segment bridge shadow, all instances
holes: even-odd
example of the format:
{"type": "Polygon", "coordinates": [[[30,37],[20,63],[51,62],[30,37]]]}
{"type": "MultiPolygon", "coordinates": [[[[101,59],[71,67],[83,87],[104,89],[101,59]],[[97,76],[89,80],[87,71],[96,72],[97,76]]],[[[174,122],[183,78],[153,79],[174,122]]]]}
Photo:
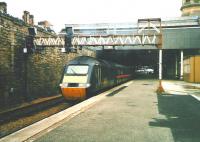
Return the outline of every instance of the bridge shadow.
{"type": "Polygon", "coordinates": [[[107,95],[109,97],[111,97],[115,95],[127,87],[128,86],[123,86],[118,89],[107,95]]]}
{"type": "Polygon", "coordinates": [[[158,100],[158,104],[159,114],[156,118],[153,118],[153,121],[149,122],[149,125],[155,127],[163,127],[170,128],[174,139],[174,141],[185,142],[199,142],[200,140],[200,102],[188,95],[157,95],[158,100]]]}

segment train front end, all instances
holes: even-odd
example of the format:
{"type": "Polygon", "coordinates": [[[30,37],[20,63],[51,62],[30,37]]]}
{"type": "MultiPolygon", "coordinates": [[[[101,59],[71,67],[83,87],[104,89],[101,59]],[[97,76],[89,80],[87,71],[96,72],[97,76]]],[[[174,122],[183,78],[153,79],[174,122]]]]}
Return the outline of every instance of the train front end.
{"type": "Polygon", "coordinates": [[[87,65],[67,65],[65,68],[62,81],[60,85],[62,94],[63,95],[65,99],[70,100],[84,100],[86,98],[88,87],[89,89],[90,85],[88,82],[89,74],[89,66],[87,65]]]}

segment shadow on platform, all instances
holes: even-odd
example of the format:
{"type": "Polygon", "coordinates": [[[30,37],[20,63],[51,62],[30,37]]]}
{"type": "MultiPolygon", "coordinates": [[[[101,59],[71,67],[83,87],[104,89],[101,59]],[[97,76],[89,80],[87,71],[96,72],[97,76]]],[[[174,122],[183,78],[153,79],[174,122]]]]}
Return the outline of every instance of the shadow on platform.
{"type": "Polygon", "coordinates": [[[149,125],[153,127],[163,127],[170,128],[174,139],[174,141],[193,142],[199,142],[200,140],[200,102],[196,100],[192,97],[188,95],[157,95],[158,101],[158,105],[159,113],[158,117],[154,118],[153,117],[153,121],[149,122],[149,125]]]}
{"type": "Polygon", "coordinates": [[[109,97],[116,95],[118,93],[127,87],[128,86],[123,86],[118,89],[107,95],[109,97]]]}

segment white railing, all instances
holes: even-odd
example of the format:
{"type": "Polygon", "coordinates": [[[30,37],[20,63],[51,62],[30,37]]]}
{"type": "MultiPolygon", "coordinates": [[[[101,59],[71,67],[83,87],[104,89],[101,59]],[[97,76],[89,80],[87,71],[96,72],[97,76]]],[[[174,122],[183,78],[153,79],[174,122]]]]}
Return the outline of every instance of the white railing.
{"type": "Polygon", "coordinates": [[[72,45],[77,46],[121,46],[128,45],[126,46],[133,45],[156,45],[160,44],[160,39],[161,35],[159,34],[153,34],[151,35],[116,35],[98,36],[79,36],[73,37],[72,41],[72,45]]]}
{"type": "Polygon", "coordinates": [[[64,46],[65,44],[65,39],[62,37],[35,37],[34,40],[34,44],[37,46],[64,46]]]}

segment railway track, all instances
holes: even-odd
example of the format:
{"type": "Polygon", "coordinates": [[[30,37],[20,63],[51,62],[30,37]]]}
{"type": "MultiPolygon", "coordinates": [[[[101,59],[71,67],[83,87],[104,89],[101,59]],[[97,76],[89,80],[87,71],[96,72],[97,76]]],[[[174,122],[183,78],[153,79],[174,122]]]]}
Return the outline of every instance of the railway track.
{"type": "Polygon", "coordinates": [[[57,96],[47,100],[43,100],[38,102],[29,104],[19,107],[2,112],[0,112],[0,138],[19,130],[36,122],[50,116],[63,110],[73,105],[72,103],[67,103],[60,94],[57,96]]]}

